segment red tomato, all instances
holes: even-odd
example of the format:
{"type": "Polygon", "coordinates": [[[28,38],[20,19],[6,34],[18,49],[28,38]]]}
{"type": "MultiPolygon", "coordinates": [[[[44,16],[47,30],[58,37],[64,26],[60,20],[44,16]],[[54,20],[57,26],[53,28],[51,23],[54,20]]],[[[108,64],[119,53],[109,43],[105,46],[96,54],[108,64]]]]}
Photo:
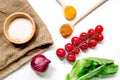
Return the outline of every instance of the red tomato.
{"type": "Polygon", "coordinates": [[[80,48],[75,48],[73,51],[73,53],[78,54],[80,53],[80,48]]]}
{"type": "Polygon", "coordinates": [[[82,42],[81,46],[80,44],[80,49],[83,50],[83,51],[88,49],[88,43],[86,42],[82,42]]]}
{"type": "Polygon", "coordinates": [[[94,34],[96,35],[92,38],[99,42],[100,40],[101,42],[104,38],[104,36],[102,34],[94,34]]]}
{"type": "Polygon", "coordinates": [[[78,46],[81,42],[80,38],[76,37],[73,37],[71,40],[72,43],[75,47],[78,46]]]}
{"type": "Polygon", "coordinates": [[[60,58],[64,58],[66,54],[65,50],[62,48],[60,48],[56,50],[56,55],[60,58]]]}
{"type": "Polygon", "coordinates": [[[102,41],[104,38],[105,37],[101,34],[98,34],[98,41],[102,41]]]}
{"type": "Polygon", "coordinates": [[[97,45],[97,41],[94,39],[90,39],[88,42],[89,47],[95,47],[97,45]]]}
{"type": "Polygon", "coordinates": [[[74,49],[74,45],[70,43],[67,43],[65,46],[65,50],[68,52],[70,52],[74,49]]]}
{"type": "Polygon", "coordinates": [[[88,32],[89,37],[91,37],[95,34],[95,30],[93,29],[89,29],[88,32]]]}
{"type": "Polygon", "coordinates": [[[72,53],[70,54],[68,54],[66,58],[68,62],[75,62],[76,58],[76,55],[72,53]]]}
{"type": "Polygon", "coordinates": [[[87,40],[89,36],[88,35],[86,32],[82,32],[79,37],[82,41],[83,41],[87,40]]]}
{"type": "Polygon", "coordinates": [[[101,25],[97,25],[95,29],[96,34],[97,33],[101,33],[103,30],[103,26],[101,25]]]}

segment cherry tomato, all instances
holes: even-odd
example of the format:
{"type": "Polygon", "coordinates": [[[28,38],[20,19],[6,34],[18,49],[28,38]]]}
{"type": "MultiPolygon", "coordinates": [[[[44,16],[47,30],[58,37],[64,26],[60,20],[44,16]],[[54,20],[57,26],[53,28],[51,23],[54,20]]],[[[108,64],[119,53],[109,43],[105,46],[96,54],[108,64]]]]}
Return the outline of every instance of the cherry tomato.
{"type": "Polygon", "coordinates": [[[68,52],[70,52],[74,49],[74,45],[70,43],[67,43],[65,46],[65,50],[68,52]]]}
{"type": "Polygon", "coordinates": [[[101,42],[104,38],[104,36],[102,34],[94,34],[96,35],[92,38],[99,42],[100,40],[101,42]]]}
{"type": "Polygon", "coordinates": [[[72,53],[70,54],[68,54],[66,58],[67,61],[70,62],[75,62],[76,58],[76,55],[72,53]]]}
{"type": "Polygon", "coordinates": [[[62,48],[60,48],[56,50],[56,55],[60,58],[64,58],[66,54],[65,50],[62,48]]]}
{"type": "Polygon", "coordinates": [[[88,42],[89,47],[92,48],[90,47],[95,47],[97,45],[97,41],[94,39],[90,39],[88,42]]]}
{"type": "Polygon", "coordinates": [[[95,34],[95,30],[93,29],[89,29],[88,32],[89,37],[91,37],[95,34]]]}
{"type": "Polygon", "coordinates": [[[80,49],[83,50],[83,51],[88,49],[88,43],[86,42],[82,42],[80,46],[80,49]]]}
{"type": "Polygon", "coordinates": [[[97,25],[95,29],[96,34],[97,33],[101,33],[103,30],[103,26],[101,25],[97,25]]]}
{"type": "Polygon", "coordinates": [[[80,48],[76,47],[73,51],[73,53],[78,54],[80,53],[80,48]]]}
{"type": "Polygon", "coordinates": [[[75,47],[78,46],[81,42],[80,38],[76,37],[73,37],[71,40],[72,43],[75,47]]]}
{"type": "Polygon", "coordinates": [[[98,34],[98,41],[102,41],[104,38],[105,37],[101,34],[98,34]]]}
{"type": "Polygon", "coordinates": [[[82,32],[79,37],[82,41],[83,41],[87,40],[89,36],[88,35],[86,32],[82,32]]]}

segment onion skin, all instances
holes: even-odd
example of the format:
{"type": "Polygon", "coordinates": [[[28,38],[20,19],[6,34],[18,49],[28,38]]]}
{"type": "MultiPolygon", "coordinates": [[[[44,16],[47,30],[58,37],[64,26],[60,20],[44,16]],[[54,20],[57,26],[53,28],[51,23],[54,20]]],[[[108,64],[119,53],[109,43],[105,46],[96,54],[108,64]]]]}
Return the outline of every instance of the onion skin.
{"type": "Polygon", "coordinates": [[[45,72],[47,70],[48,66],[51,61],[44,56],[44,55],[39,54],[35,56],[34,56],[31,61],[31,67],[34,71],[41,72],[45,72]]]}

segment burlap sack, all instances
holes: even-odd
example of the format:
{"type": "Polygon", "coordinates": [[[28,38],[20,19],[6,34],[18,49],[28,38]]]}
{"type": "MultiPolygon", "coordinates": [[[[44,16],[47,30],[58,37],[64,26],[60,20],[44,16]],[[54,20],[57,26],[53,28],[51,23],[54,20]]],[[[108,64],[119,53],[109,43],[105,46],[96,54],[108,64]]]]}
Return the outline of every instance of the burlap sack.
{"type": "Polygon", "coordinates": [[[24,64],[30,60],[33,56],[39,53],[41,53],[50,47],[53,43],[51,36],[46,26],[36,13],[32,8],[28,2],[27,0],[0,0],[0,80],[2,79],[11,73],[19,68],[24,64]],[[5,37],[3,33],[2,27],[3,29],[3,24],[5,20],[10,14],[14,13],[15,12],[24,12],[29,14],[35,21],[37,29],[36,33],[34,37],[31,41],[26,44],[20,45],[16,45],[9,42],[5,37]]]}

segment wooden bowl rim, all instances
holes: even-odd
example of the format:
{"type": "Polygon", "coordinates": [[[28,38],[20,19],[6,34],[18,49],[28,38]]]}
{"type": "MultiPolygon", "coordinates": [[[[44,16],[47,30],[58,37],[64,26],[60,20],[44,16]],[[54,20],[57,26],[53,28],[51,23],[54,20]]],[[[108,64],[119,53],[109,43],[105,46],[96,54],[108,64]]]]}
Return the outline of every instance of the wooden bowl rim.
{"type": "Polygon", "coordinates": [[[3,25],[3,32],[4,34],[7,39],[8,40],[13,43],[16,44],[23,44],[31,40],[33,37],[35,33],[36,29],[35,23],[32,17],[26,13],[22,12],[14,12],[16,13],[12,13],[12,14],[8,16],[3,25]],[[31,35],[32,36],[30,36],[23,41],[18,41],[11,38],[8,33],[8,29],[9,25],[12,21],[16,19],[17,18],[23,18],[27,19],[32,23],[33,29],[31,35]]]}

